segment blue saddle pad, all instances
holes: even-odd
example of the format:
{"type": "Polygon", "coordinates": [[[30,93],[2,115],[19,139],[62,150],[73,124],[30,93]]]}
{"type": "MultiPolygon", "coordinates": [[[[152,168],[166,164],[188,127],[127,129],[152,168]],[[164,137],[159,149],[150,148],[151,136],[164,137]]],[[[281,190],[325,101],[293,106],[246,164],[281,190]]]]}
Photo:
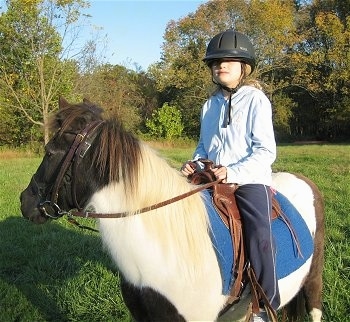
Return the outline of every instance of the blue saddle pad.
{"type": "MultiPolygon", "coordinates": [[[[299,254],[294,240],[289,229],[282,219],[278,218],[272,221],[272,232],[275,240],[276,248],[276,266],[277,278],[280,279],[295,271],[307,261],[313,253],[313,239],[307,226],[300,214],[288,199],[278,191],[275,196],[281,207],[282,211],[288,218],[295,232],[299,242],[302,256],[299,254]]],[[[232,272],[233,268],[233,250],[231,238],[229,230],[222,221],[219,215],[216,211],[212,203],[212,198],[209,191],[202,191],[202,197],[206,206],[211,226],[211,237],[221,271],[223,286],[223,294],[228,294],[230,290],[231,286],[234,281],[232,272]]]]}

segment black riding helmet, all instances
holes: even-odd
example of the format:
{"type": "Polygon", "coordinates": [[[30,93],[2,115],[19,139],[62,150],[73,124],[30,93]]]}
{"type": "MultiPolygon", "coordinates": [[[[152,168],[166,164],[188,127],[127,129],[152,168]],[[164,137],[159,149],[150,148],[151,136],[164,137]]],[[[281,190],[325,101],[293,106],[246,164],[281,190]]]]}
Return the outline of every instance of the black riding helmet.
{"type": "Polygon", "coordinates": [[[207,47],[206,54],[205,58],[203,60],[209,67],[214,60],[225,58],[231,58],[236,59],[243,62],[247,64],[251,68],[247,68],[247,76],[252,73],[255,67],[256,60],[255,55],[255,51],[252,44],[247,36],[243,34],[232,29],[229,29],[214,36],[210,41],[207,47]]]}

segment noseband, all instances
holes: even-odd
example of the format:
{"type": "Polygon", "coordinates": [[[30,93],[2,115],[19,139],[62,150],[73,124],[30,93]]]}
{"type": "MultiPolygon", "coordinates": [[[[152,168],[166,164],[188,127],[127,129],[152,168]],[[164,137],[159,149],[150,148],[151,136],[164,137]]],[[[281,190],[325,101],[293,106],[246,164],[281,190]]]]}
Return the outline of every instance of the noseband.
{"type": "MultiPolygon", "coordinates": [[[[74,164],[74,169],[76,170],[79,160],[83,158],[91,146],[92,143],[96,137],[97,133],[95,132],[98,128],[105,121],[95,121],[88,124],[81,132],[77,134],[63,162],[54,184],[51,193],[51,198],[47,198],[47,200],[41,203],[39,207],[40,210],[44,215],[53,219],[57,219],[67,213],[66,211],[60,209],[57,203],[59,194],[58,194],[60,187],[61,189],[63,179],[65,175],[72,163],[74,164]]],[[[72,180],[72,186],[71,190],[72,200],[76,208],[80,210],[82,209],[77,200],[76,193],[76,187],[74,178],[74,174],[72,180]]],[[[36,182],[34,175],[33,177],[34,184],[36,182]]],[[[40,187],[38,187],[38,191],[40,192],[40,187]]]]}

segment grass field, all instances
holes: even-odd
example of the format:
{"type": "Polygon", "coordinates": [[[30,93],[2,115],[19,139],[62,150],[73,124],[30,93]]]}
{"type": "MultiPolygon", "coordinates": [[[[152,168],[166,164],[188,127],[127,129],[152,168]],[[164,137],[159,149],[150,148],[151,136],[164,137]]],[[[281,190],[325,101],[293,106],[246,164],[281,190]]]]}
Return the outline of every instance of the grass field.
{"type": "MultiPolygon", "coordinates": [[[[39,158],[7,151],[0,154],[0,322],[19,321],[132,321],[123,303],[119,289],[119,277],[116,269],[103,249],[98,234],[93,232],[80,230],[67,222],[65,218],[39,226],[32,224],[21,217],[19,206],[19,194],[25,188],[40,162],[39,158]]],[[[275,171],[299,172],[307,176],[317,184],[324,195],[326,207],[326,257],[324,277],[324,321],[335,322],[343,322],[348,320],[350,315],[350,151],[350,145],[292,145],[278,147],[278,158],[273,166],[275,171]]],[[[156,147],[172,166],[179,167],[184,160],[190,158],[193,147],[179,149],[172,147],[156,147]]],[[[89,220],[88,224],[94,227],[94,221],[89,220]]]]}

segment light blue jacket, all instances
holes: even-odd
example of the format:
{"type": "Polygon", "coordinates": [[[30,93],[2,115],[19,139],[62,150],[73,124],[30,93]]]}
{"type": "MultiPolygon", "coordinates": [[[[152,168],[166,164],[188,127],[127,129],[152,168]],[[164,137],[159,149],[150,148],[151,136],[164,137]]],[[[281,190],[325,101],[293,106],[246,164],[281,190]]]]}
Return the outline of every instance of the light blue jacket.
{"type": "Polygon", "coordinates": [[[255,183],[271,185],[271,166],[276,157],[276,146],[273,129],[271,104],[269,100],[263,92],[256,88],[251,86],[243,86],[231,97],[231,123],[225,127],[225,121],[227,117],[228,100],[225,99],[221,91],[219,91],[208,99],[202,107],[200,138],[193,156],[194,161],[203,158],[212,160],[215,164],[227,167],[227,182],[241,184],[255,183]]]}

